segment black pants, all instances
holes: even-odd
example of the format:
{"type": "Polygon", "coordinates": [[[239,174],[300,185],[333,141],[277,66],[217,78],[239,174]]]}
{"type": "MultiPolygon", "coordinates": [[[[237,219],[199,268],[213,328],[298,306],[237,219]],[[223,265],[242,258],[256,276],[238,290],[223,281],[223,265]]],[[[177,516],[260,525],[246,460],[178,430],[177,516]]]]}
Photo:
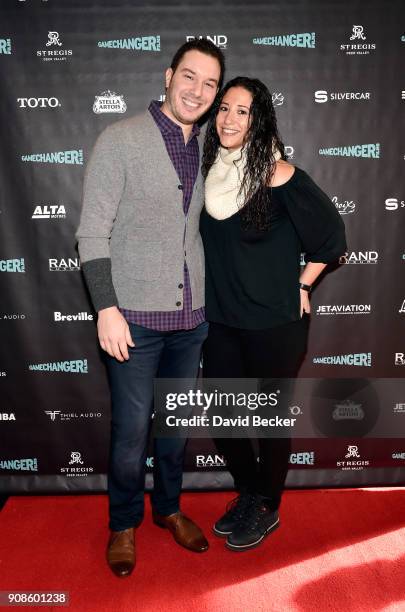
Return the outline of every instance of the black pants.
{"type": "MultiPolygon", "coordinates": [[[[204,345],[203,373],[205,378],[295,378],[306,353],[309,322],[309,315],[305,314],[302,319],[274,328],[262,330],[247,330],[230,327],[215,323],[210,323],[208,337],[204,345]]],[[[288,469],[291,442],[291,438],[261,438],[257,440],[259,461],[257,461],[254,445],[249,438],[231,439],[215,438],[215,444],[219,452],[223,454],[238,491],[245,489],[259,494],[265,497],[270,508],[274,510],[279,507],[288,469]]]]}

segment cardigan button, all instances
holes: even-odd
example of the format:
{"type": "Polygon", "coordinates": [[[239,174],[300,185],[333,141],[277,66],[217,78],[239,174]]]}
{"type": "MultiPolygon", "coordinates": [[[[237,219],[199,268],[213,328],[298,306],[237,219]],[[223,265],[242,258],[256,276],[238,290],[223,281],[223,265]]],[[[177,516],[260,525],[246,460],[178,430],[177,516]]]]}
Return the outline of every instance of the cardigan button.
{"type": "Polygon", "coordinates": [[[184,286],[181,282],[178,286],[179,289],[183,289],[183,285],[184,286]]]}
{"type": "Polygon", "coordinates": [[[178,187],[179,190],[183,190],[183,185],[181,184],[179,184],[178,187]]]}
{"type": "Polygon", "coordinates": [[[179,301],[177,301],[176,304],[176,306],[181,306],[181,302],[179,301]]]}

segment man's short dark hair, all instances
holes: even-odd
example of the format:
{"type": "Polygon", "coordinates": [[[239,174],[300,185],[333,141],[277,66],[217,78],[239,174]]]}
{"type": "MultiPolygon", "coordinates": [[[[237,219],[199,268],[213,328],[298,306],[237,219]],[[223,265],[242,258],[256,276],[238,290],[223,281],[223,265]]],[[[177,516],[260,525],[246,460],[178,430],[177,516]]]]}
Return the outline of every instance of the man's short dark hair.
{"type": "Polygon", "coordinates": [[[218,84],[219,90],[222,86],[225,69],[225,58],[223,52],[213,43],[207,39],[193,39],[183,44],[176,52],[171,63],[171,68],[174,73],[183,57],[188,51],[195,50],[210,56],[216,58],[220,66],[220,76],[218,84]]]}

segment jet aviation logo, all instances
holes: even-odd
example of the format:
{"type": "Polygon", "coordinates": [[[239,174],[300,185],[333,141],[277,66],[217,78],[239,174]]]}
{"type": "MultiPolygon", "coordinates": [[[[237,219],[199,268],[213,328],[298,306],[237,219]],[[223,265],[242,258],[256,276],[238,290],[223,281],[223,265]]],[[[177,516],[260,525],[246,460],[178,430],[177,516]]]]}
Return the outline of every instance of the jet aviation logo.
{"type": "Polygon", "coordinates": [[[21,157],[22,162],[36,162],[45,163],[66,164],[70,164],[83,165],[83,149],[73,150],[61,151],[49,153],[39,153],[23,155],[21,157]]]}
{"type": "Polygon", "coordinates": [[[304,33],[296,33],[266,37],[253,38],[253,44],[258,45],[279,46],[307,48],[315,48],[316,42],[316,37],[315,32],[308,32],[304,33]]]}
{"type": "Polygon", "coordinates": [[[361,144],[355,145],[324,148],[319,148],[319,155],[326,156],[352,157],[373,158],[380,158],[380,143],[371,143],[369,144],[361,144]]]}
{"type": "Polygon", "coordinates": [[[93,112],[97,114],[104,113],[122,113],[126,112],[127,108],[123,95],[118,95],[114,92],[108,90],[104,92],[102,92],[99,96],[95,96],[95,101],[93,105],[93,112]]]}
{"type": "Polygon", "coordinates": [[[160,35],[156,35],[154,36],[146,36],[100,41],[98,41],[97,45],[102,48],[125,49],[139,51],[149,51],[158,52],[161,50],[160,43],[160,35]]]}

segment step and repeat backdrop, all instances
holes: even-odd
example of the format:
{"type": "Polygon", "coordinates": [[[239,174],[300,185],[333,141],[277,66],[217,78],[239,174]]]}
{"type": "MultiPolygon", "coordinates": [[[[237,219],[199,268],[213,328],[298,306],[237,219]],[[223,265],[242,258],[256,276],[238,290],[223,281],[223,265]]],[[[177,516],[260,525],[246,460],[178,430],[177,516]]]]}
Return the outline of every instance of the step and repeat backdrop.
{"type": "MultiPolygon", "coordinates": [[[[306,170],[329,195],[345,222],[349,249],[336,265],[328,269],[313,293],[309,350],[300,374],[306,393],[300,396],[300,379],[290,409],[291,415],[304,415],[313,428],[310,437],[294,439],[287,485],[291,487],[356,486],[405,483],[405,241],[405,146],[401,129],[405,105],[405,12],[401,2],[340,2],[329,0],[162,2],[63,0],[15,0],[0,3],[1,138],[0,143],[0,330],[0,492],[105,491],[109,441],[110,407],[106,373],[96,338],[96,320],[82,276],[74,235],[79,222],[83,173],[96,137],[107,125],[146,109],[151,99],[164,99],[164,72],[178,46],[192,37],[207,37],[225,52],[227,67],[226,80],[242,74],[262,79],[272,92],[281,132],[291,163],[306,170]]],[[[217,488],[231,485],[224,461],[209,439],[189,441],[184,478],[184,488],[217,488]]],[[[147,460],[149,488],[154,459],[151,454],[147,460]]]]}

